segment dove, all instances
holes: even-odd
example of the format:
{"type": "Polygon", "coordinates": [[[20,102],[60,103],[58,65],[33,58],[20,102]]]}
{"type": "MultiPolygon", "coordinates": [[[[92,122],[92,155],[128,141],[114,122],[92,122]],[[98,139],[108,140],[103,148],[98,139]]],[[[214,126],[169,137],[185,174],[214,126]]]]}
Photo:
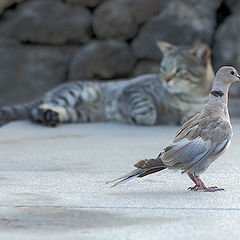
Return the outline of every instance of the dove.
{"type": "Polygon", "coordinates": [[[201,111],[183,124],[170,144],[165,147],[156,158],[141,160],[135,163],[136,169],[121,177],[107,182],[108,183],[115,183],[112,187],[134,178],[141,178],[147,175],[166,169],[174,169],[181,170],[182,173],[186,173],[195,185],[188,188],[190,190],[212,192],[224,190],[223,188],[213,187],[207,187],[201,179],[200,176],[217,158],[225,152],[230,145],[233,133],[228,110],[228,91],[231,84],[237,81],[240,81],[240,77],[236,69],[231,66],[223,66],[217,71],[210,94],[206,103],[201,111]]]}

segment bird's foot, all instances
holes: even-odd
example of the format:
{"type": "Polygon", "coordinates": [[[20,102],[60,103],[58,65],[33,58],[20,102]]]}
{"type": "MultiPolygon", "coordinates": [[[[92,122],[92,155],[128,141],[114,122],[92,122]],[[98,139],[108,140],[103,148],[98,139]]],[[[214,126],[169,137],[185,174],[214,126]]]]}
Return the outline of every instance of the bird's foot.
{"type": "Polygon", "coordinates": [[[213,192],[220,191],[224,191],[224,189],[223,188],[219,188],[216,186],[212,187],[208,187],[204,189],[206,190],[203,191],[208,192],[213,192]]]}
{"type": "Polygon", "coordinates": [[[188,187],[188,190],[193,191],[197,191],[197,188],[200,188],[196,185],[192,187],[188,187]]]}
{"type": "Polygon", "coordinates": [[[224,191],[224,190],[223,188],[219,188],[215,186],[213,187],[205,187],[196,185],[192,187],[187,188],[189,189],[187,190],[194,191],[200,191],[209,192],[224,191]]]}

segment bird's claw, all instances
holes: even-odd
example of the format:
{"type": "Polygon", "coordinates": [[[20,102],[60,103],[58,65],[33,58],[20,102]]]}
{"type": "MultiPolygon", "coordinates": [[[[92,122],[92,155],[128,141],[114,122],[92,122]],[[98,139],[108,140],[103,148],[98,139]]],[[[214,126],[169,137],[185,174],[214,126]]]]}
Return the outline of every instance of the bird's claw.
{"type": "Polygon", "coordinates": [[[194,191],[192,190],[197,191],[198,186],[196,185],[192,187],[188,187],[188,190],[192,191],[194,191]]]}
{"type": "Polygon", "coordinates": [[[220,191],[224,191],[224,189],[223,188],[219,188],[216,186],[212,187],[208,187],[204,190],[207,192],[211,192],[220,191]]]}

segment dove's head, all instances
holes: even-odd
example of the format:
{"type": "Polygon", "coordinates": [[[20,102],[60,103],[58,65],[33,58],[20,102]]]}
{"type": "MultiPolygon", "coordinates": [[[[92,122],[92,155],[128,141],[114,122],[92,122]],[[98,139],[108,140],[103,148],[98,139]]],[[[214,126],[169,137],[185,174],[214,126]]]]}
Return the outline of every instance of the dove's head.
{"type": "Polygon", "coordinates": [[[218,70],[216,74],[215,81],[216,81],[223,84],[230,85],[235,82],[238,81],[240,81],[240,77],[237,71],[234,67],[230,66],[223,66],[218,70]]]}

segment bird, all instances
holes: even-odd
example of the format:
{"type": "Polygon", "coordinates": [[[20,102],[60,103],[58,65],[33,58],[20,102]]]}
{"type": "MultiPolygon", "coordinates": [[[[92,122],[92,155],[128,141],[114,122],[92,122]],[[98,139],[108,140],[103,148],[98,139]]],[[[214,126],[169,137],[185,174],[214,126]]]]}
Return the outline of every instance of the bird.
{"type": "Polygon", "coordinates": [[[228,93],[230,85],[235,82],[240,81],[240,77],[236,69],[231,66],[222,66],[217,71],[214,79],[211,91],[205,104],[202,110],[183,124],[181,128],[177,131],[176,135],[170,144],[165,147],[156,158],[141,160],[135,163],[134,166],[136,169],[121,177],[107,182],[108,183],[114,183],[112,187],[125,182],[134,178],[141,178],[150,174],[161,171],[165,169],[172,169],[181,170],[182,173],[186,173],[195,185],[188,190],[211,192],[221,191],[225,189],[214,186],[215,187],[207,187],[200,177],[201,174],[206,171],[210,164],[226,151],[229,146],[230,146],[233,133],[228,110],[228,93]]]}

